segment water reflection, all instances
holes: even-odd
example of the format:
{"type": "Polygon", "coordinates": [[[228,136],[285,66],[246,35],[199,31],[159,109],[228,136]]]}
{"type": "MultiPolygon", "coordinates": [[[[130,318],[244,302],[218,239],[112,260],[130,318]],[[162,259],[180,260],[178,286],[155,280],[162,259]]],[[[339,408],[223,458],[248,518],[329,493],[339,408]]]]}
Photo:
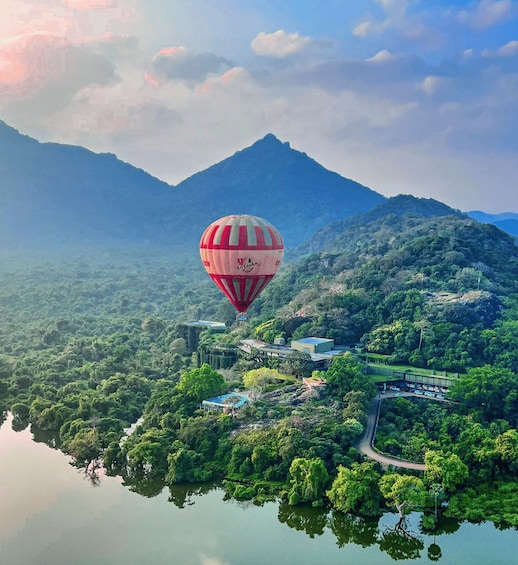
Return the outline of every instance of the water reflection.
{"type": "Polygon", "coordinates": [[[72,470],[68,458],[56,450],[55,438],[34,428],[15,434],[10,415],[7,423],[0,428],[0,497],[3,511],[0,517],[1,562],[10,565],[69,564],[71,554],[78,565],[94,562],[115,565],[129,565],[136,563],[199,565],[211,563],[262,565],[265,561],[281,565],[296,563],[303,565],[320,562],[330,565],[342,563],[366,563],[384,565],[397,561],[457,563],[510,565],[515,563],[516,531],[501,532],[488,523],[475,526],[440,517],[436,524],[422,519],[419,514],[411,514],[403,531],[398,525],[398,516],[386,513],[380,520],[362,518],[310,507],[291,507],[286,504],[267,503],[258,508],[253,502],[243,503],[225,499],[219,485],[177,485],[167,488],[163,482],[148,477],[136,478],[107,477],[94,461],[89,470],[91,477],[84,481],[85,469],[72,470]],[[98,485],[102,477],[101,488],[92,489],[88,483],[98,485]],[[39,444],[32,441],[31,432],[36,433],[39,444]],[[55,449],[46,449],[43,443],[55,449]]]}
{"type": "Polygon", "coordinates": [[[336,538],[337,546],[341,548],[350,543],[358,545],[365,548],[377,543],[378,523],[378,519],[366,519],[334,511],[330,513],[328,520],[328,526],[336,538]]]}
{"type": "Polygon", "coordinates": [[[33,424],[30,425],[30,431],[33,437],[33,441],[46,444],[49,447],[53,449],[59,449],[61,445],[59,437],[59,431],[53,431],[43,430],[39,428],[33,424]]]}
{"type": "Polygon", "coordinates": [[[194,497],[200,497],[214,489],[215,487],[209,484],[201,484],[199,485],[173,485],[169,487],[169,496],[168,501],[173,503],[177,507],[181,509],[185,508],[187,506],[191,506],[195,504],[194,497]]]}
{"type": "Polygon", "coordinates": [[[434,542],[428,547],[427,554],[428,558],[432,561],[439,561],[442,556],[442,551],[439,545],[438,545],[434,542]]]}
{"type": "Polygon", "coordinates": [[[379,548],[390,556],[394,560],[402,560],[417,559],[421,557],[421,552],[424,548],[424,543],[421,537],[416,533],[408,529],[400,520],[395,526],[391,528],[387,527],[381,534],[379,541],[379,548]]]}
{"type": "MultiPolygon", "coordinates": [[[[395,523],[382,525],[378,519],[367,519],[334,511],[329,512],[307,506],[301,506],[293,507],[281,502],[279,506],[278,518],[280,522],[296,530],[304,532],[311,538],[322,535],[327,529],[335,535],[337,547],[342,548],[349,544],[353,544],[363,547],[376,546],[383,552],[389,555],[392,560],[413,560],[421,558],[425,545],[422,535],[411,529],[407,520],[398,520],[395,515],[385,515],[394,518],[395,523]]],[[[430,560],[437,561],[442,557],[442,550],[436,542],[437,535],[442,532],[450,533],[458,529],[460,525],[458,521],[450,519],[438,520],[433,543],[427,548],[427,555],[430,560]]]]}
{"type": "Polygon", "coordinates": [[[100,459],[94,459],[86,466],[78,465],[72,462],[70,464],[78,469],[83,475],[85,480],[87,480],[92,486],[96,487],[100,486],[102,477],[105,473],[100,459]]]}
{"type": "Polygon", "coordinates": [[[164,481],[151,476],[144,475],[139,477],[132,477],[124,476],[122,484],[131,491],[147,498],[153,498],[159,495],[163,490],[166,485],[164,481]]]}
{"type": "Polygon", "coordinates": [[[285,503],[279,504],[278,521],[284,524],[299,531],[303,531],[311,538],[322,535],[327,524],[327,512],[319,509],[308,506],[291,506],[285,503]]]}

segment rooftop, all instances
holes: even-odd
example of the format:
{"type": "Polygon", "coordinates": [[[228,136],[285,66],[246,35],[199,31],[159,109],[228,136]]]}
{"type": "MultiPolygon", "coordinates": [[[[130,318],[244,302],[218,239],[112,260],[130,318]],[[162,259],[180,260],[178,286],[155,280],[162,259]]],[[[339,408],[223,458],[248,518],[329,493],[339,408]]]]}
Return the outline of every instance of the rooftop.
{"type": "Polygon", "coordinates": [[[202,401],[202,405],[206,407],[233,408],[240,408],[246,403],[250,401],[249,397],[241,393],[231,392],[223,395],[202,401]]]}
{"type": "Polygon", "coordinates": [[[226,325],[222,322],[203,320],[199,320],[195,321],[185,322],[185,326],[196,327],[200,327],[213,329],[224,330],[226,329],[226,325]]]}
{"type": "Polygon", "coordinates": [[[296,340],[292,340],[298,343],[307,344],[316,344],[333,342],[334,340],[333,339],[323,338],[312,337],[309,337],[300,339],[296,340]]]}

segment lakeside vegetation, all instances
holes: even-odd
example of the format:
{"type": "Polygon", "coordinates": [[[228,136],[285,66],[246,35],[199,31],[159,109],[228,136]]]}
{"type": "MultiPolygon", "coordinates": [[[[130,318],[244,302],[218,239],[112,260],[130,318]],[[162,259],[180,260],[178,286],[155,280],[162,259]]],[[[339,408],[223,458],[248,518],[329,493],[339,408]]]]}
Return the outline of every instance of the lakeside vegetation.
{"type": "MultiPolygon", "coordinates": [[[[354,267],[350,258],[324,252],[287,267],[258,300],[250,324],[234,325],[227,334],[202,333],[199,345],[233,347],[243,338],[333,337],[338,343],[361,343],[367,352],[385,356],[392,363],[409,363],[418,368],[459,373],[459,380],[449,394],[459,403],[451,406],[401,399],[385,401],[376,443],[380,450],[428,464],[424,475],[382,470],[375,462],[365,461],[354,446],[363,432],[369,402],[376,389],[358,360],[347,354],[335,360],[325,374],[328,383],[324,393],[306,392],[299,382],[313,370],[305,354],[293,354],[280,361],[239,354],[232,368],[217,370],[199,362],[195,351],[189,351],[177,324],[202,317],[233,323],[234,313],[203,273],[197,261],[158,252],[85,252],[82,256],[55,258],[3,257],[0,291],[0,397],[3,410],[11,409],[16,430],[29,424],[53,434],[54,445],[71,455],[76,465],[94,473],[100,459],[109,473],[121,474],[128,484],[161,478],[171,485],[222,480],[229,497],[262,501],[280,497],[285,504],[329,505],[342,512],[374,517],[391,507],[403,516],[412,508],[426,509],[422,524],[433,529],[435,506],[448,499],[448,515],[475,520],[490,519],[503,526],[518,525],[518,493],[514,486],[518,462],[517,302],[515,253],[506,257],[506,272],[463,266],[461,260],[452,276],[451,239],[456,228],[452,224],[448,242],[427,240],[426,246],[443,246],[426,260],[435,262],[435,279],[416,276],[425,259],[417,255],[418,266],[405,265],[405,278],[360,254],[354,267]],[[201,400],[234,389],[249,390],[255,401],[233,416],[200,410],[201,400]],[[484,286],[471,306],[449,295],[472,293],[480,275],[484,286]],[[141,417],[141,423],[124,442],[124,430],[141,417]],[[440,279],[442,263],[449,266],[440,279]],[[446,302],[436,296],[449,292],[446,302]]],[[[469,244],[482,247],[482,238],[469,244]]]]}

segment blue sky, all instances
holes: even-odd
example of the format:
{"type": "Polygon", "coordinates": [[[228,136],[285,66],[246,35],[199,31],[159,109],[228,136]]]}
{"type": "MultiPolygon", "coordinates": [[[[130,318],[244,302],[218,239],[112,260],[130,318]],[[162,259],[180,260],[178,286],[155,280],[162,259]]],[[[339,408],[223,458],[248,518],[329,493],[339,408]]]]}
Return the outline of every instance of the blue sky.
{"type": "Polygon", "coordinates": [[[445,1],[441,0],[282,0],[0,0],[0,119],[37,139],[82,145],[99,152],[110,152],[172,184],[234,153],[270,132],[329,168],[389,196],[402,193],[437,199],[462,210],[481,209],[488,212],[518,211],[518,0],[445,1]]]}

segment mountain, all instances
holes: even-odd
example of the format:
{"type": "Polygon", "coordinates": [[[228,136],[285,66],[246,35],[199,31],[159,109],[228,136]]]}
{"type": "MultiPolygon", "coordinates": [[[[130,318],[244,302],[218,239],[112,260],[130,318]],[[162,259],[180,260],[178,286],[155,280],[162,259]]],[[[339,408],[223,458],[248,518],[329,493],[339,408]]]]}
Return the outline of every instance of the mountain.
{"type": "Polygon", "coordinates": [[[263,216],[275,225],[283,234],[287,246],[297,245],[308,238],[312,232],[335,220],[369,209],[385,200],[383,196],[353,181],[327,170],[303,153],[294,150],[271,134],[221,162],[192,176],[174,187],[119,159],[111,154],[97,154],[80,147],[51,143],[43,143],[21,134],[0,120],[0,248],[26,247],[70,244],[97,245],[120,243],[195,246],[207,224],[221,216],[236,213],[246,213],[263,216]]]}
{"type": "MultiPolygon", "coordinates": [[[[492,338],[485,330],[497,326],[507,308],[510,322],[513,318],[512,301],[518,291],[518,248],[513,237],[492,225],[481,223],[436,201],[398,195],[370,211],[333,224],[315,233],[311,245],[304,246],[310,253],[289,263],[253,305],[267,321],[259,328],[258,337],[263,337],[262,330],[292,338],[309,336],[334,338],[337,343],[353,344],[361,341],[370,352],[393,356],[393,360],[439,369],[458,371],[470,366],[494,361],[495,355],[500,355],[496,337],[491,346],[481,347],[482,339],[492,338]]],[[[512,366],[518,368],[518,359],[512,366]]]]}
{"type": "Polygon", "coordinates": [[[509,212],[497,214],[490,214],[480,211],[471,211],[466,214],[472,218],[480,222],[492,224],[512,235],[518,238],[518,214],[509,212]]]}
{"type": "Polygon", "coordinates": [[[97,154],[80,147],[51,143],[41,143],[20,133],[0,121],[0,247],[43,246],[68,243],[96,243],[101,240],[107,243],[119,240],[156,239],[156,230],[152,222],[160,210],[164,199],[172,187],[141,170],[121,161],[111,154],[97,154]]]}
{"type": "Polygon", "coordinates": [[[390,238],[396,236],[401,231],[422,223],[424,219],[446,216],[455,216],[461,218],[468,218],[465,214],[442,203],[433,199],[418,198],[410,195],[400,195],[389,199],[370,210],[332,223],[316,231],[310,240],[292,252],[294,257],[309,253],[338,249],[345,251],[355,252],[359,245],[364,248],[368,247],[368,241],[375,240],[383,247],[387,246],[390,238]],[[385,238],[379,238],[377,234],[381,224],[385,238]]]}
{"type": "Polygon", "coordinates": [[[188,195],[198,208],[198,216],[192,218],[195,227],[200,232],[207,226],[207,213],[199,213],[201,208],[205,212],[210,201],[210,220],[233,213],[246,213],[263,217],[275,225],[281,232],[288,246],[304,241],[316,230],[336,220],[367,210],[385,201],[385,197],[362,185],[328,170],[303,153],[292,149],[289,143],[282,143],[271,133],[251,146],[201,172],[194,175],[177,185],[176,190],[188,195]]]}

